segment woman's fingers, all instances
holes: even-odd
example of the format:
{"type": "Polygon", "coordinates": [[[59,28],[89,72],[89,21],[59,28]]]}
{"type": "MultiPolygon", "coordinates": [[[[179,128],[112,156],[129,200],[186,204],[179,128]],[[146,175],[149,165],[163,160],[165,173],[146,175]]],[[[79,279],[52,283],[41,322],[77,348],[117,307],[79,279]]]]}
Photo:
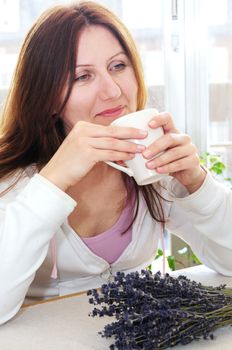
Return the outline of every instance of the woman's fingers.
{"type": "Polygon", "coordinates": [[[189,145],[182,146],[178,146],[167,150],[157,157],[147,162],[148,167],[151,168],[156,168],[161,167],[165,165],[189,156],[193,155],[198,158],[197,151],[196,153],[196,148],[193,144],[189,144],[189,145]]]}
{"type": "Polygon", "coordinates": [[[188,135],[182,134],[175,134],[166,134],[157,140],[144,151],[143,154],[148,161],[146,164],[149,169],[155,169],[161,173],[174,173],[188,169],[199,165],[199,158],[197,152],[196,146],[191,143],[191,139],[188,135]]]}
{"type": "Polygon", "coordinates": [[[106,161],[119,162],[124,161],[131,160],[135,157],[135,153],[130,153],[117,151],[109,150],[108,150],[99,149],[95,150],[95,155],[96,163],[100,161],[106,161]]]}
{"type": "Polygon", "coordinates": [[[143,153],[144,158],[148,160],[146,166],[151,169],[155,169],[159,173],[168,173],[174,177],[184,185],[190,193],[196,191],[202,184],[206,175],[200,166],[199,156],[198,156],[196,147],[192,144],[190,136],[181,134],[175,126],[171,115],[165,112],[155,116],[148,125],[152,128],[162,127],[164,131],[164,135],[150,145],[143,153]],[[158,156],[154,159],[151,159],[156,156],[158,156]]]}
{"type": "Polygon", "coordinates": [[[169,150],[167,149],[172,149],[178,146],[182,146],[186,144],[191,144],[191,140],[190,135],[169,133],[164,135],[158,139],[149,146],[147,148],[143,153],[143,156],[147,159],[153,158],[155,156],[160,153],[169,150]]]}
{"type": "Polygon", "coordinates": [[[96,124],[91,124],[86,122],[80,121],[74,126],[73,131],[75,133],[79,136],[87,136],[95,138],[108,137],[110,137],[120,139],[144,139],[147,135],[147,131],[140,129],[129,127],[113,126],[115,125],[104,126],[96,124]]]}
{"type": "Polygon", "coordinates": [[[183,154],[180,158],[175,158],[169,157],[171,158],[167,161],[161,161],[157,159],[151,161],[146,163],[146,166],[150,169],[154,169],[158,171],[160,173],[174,173],[185,170],[195,167],[199,165],[199,159],[197,155],[195,154],[188,154],[188,151],[186,155],[183,154]]]}
{"type": "Polygon", "coordinates": [[[124,152],[131,153],[140,153],[146,149],[145,145],[138,144],[124,140],[117,139],[115,138],[103,137],[101,138],[89,138],[88,141],[89,145],[96,149],[108,150],[124,152]]]}
{"type": "Polygon", "coordinates": [[[166,112],[164,112],[157,115],[153,118],[151,120],[148,125],[152,128],[162,127],[164,131],[164,133],[171,133],[169,132],[179,133],[174,124],[171,114],[166,112]]]}

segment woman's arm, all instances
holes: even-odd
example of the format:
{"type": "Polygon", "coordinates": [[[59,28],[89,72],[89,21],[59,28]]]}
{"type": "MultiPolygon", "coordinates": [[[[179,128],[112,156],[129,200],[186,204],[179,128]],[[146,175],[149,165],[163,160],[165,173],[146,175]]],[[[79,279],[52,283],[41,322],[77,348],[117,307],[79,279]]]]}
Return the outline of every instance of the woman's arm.
{"type": "Polygon", "coordinates": [[[167,226],[173,233],[178,235],[190,244],[203,263],[224,274],[228,275],[232,275],[232,265],[231,261],[232,253],[232,217],[231,213],[232,203],[232,192],[213,180],[211,176],[200,166],[199,158],[196,147],[192,144],[190,136],[180,133],[176,128],[170,113],[161,113],[154,118],[149,124],[151,128],[162,126],[164,130],[164,135],[150,145],[143,153],[144,156],[147,160],[147,168],[154,169],[159,173],[169,173],[173,178],[170,184],[176,183],[176,188],[169,188],[169,192],[175,192],[171,199],[173,201],[167,226]]]}
{"type": "Polygon", "coordinates": [[[175,180],[170,183],[169,187],[170,199],[173,200],[167,225],[170,231],[186,241],[191,247],[202,262],[211,268],[225,275],[232,276],[232,217],[231,213],[232,203],[232,191],[226,187],[214,180],[210,174],[208,173],[202,186],[197,191],[190,195],[187,194],[185,189],[175,180]]]}
{"type": "Polygon", "coordinates": [[[76,202],[55,186],[39,175],[35,175],[15,199],[13,189],[6,195],[0,199],[0,279],[1,283],[0,294],[0,324],[4,323],[15,315],[21,306],[30,285],[34,278],[36,272],[43,262],[47,254],[50,240],[68,215],[72,212],[76,204],[76,202]]]}

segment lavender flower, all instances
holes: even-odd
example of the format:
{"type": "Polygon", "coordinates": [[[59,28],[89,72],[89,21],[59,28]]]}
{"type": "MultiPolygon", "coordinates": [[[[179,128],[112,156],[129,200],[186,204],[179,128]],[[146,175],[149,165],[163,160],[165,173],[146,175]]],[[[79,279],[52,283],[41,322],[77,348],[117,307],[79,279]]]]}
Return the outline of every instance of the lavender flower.
{"type": "Polygon", "coordinates": [[[220,327],[232,324],[232,290],[223,285],[216,287],[204,286],[200,283],[190,280],[184,276],[172,277],[168,274],[162,277],[160,272],[153,275],[150,271],[142,270],[140,274],[136,272],[125,275],[123,272],[118,272],[114,278],[114,282],[102,285],[99,291],[95,289],[89,290],[87,293],[90,303],[96,306],[90,314],[92,316],[113,316],[115,320],[111,323],[105,326],[103,331],[99,334],[107,338],[113,337],[115,341],[110,347],[110,350],[118,349],[123,350],[142,349],[147,350],[164,349],[180,344],[184,345],[199,339],[214,339],[213,331],[220,327]]]}

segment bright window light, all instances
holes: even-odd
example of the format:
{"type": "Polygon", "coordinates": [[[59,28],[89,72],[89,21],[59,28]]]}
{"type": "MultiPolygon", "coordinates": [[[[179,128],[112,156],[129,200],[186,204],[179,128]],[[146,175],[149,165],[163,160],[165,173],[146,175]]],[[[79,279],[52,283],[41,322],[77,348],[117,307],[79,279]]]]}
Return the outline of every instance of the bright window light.
{"type": "Polygon", "coordinates": [[[210,60],[210,75],[209,79],[211,83],[220,83],[227,82],[228,80],[229,59],[228,54],[228,49],[224,47],[215,47],[210,50],[209,54],[210,60]]]}
{"type": "Polygon", "coordinates": [[[14,0],[12,5],[12,0],[0,0],[0,32],[16,32],[19,30],[20,24],[20,5],[19,0],[14,0]]]}
{"type": "Polygon", "coordinates": [[[12,74],[15,68],[18,57],[18,54],[0,54],[0,89],[7,89],[10,85],[11,80],[12,78],[12,74]]]}
{"type": "Polygon", "coordinates": [[[207,21],[207,22],[209,26],[222,25],[227,23],[228,15],[228,0],[207,0],[208,4],[207,21]]]}
{"type": "Polygon", "coordinates": [[[162,8],[162,4],[160,0],[143,0],[141,3],[141,0],[124,0],[122,3],[122,7],[123,19],[128,27],[131,29],[142,28],[160,28],[162,17],[161,19],[162,8]]]}
{"type": "Polygon", "coordinates": [[[142,60],[144,67],[144,71],[146,83],[146,85],[150,86],[159,85],[164,85],[164,64],[163,53],[160,51],[151,50],[149,51],[142,51],[141,54],[142,60]]]}

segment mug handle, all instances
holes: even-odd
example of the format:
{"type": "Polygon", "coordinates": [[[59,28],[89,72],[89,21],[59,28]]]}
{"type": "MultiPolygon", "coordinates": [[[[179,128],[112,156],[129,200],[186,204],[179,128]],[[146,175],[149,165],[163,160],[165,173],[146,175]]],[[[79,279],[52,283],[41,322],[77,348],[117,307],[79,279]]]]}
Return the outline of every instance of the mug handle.
{"type": "Polygon", "coordinates": [[[125,173],[131,177],[133,177],[133,175],[134,175],[132,170],[123,166],[122,166],[110,161],[106,161],[105,163],[106,163],[114,168],[115,168],[125,173]]]}

